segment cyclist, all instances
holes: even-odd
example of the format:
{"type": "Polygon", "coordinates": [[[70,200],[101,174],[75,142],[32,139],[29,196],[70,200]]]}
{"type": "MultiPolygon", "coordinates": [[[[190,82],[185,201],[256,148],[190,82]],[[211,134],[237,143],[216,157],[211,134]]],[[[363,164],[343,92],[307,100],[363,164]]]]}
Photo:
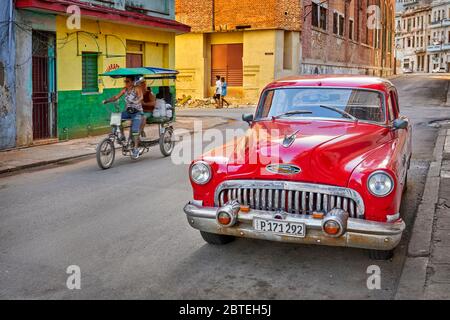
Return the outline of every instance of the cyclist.
{"type": "Polygon", "coordinates": [[[136,159],[141,155],[139,154],[140,132],[143,114],[143,109],[142,105],[143,99],[143,93],[140,84],[136,84],[134,77],[129,76],[124,79],[125,86],[120,92],[120,93],[113,97],[103,101],[104,104],[117,101],[123,96],[125,96],[126,110],[122,114],[122,120],[132,120],[131,133],[134,144],[134,147],[132,151],[132,157],[136,159]]]}

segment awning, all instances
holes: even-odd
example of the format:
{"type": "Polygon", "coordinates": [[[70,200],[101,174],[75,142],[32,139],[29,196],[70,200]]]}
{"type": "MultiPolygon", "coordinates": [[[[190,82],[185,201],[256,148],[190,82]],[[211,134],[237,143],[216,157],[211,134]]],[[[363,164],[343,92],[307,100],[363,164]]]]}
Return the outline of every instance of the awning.
{"type": "Polygon", "coordinates": [[[136,77],[139,76],[143,76],[149,79],[175,79],[177,74],[180,73],[176,70],[153,67],[144,67],[140,68],[121,68],[104,73],[100,74],[100,76],[107,76],[115,78],[120,78],[130,76],[136,77]]]}
{"type": "Polygon", "coordinates": [[[82,17],[98,20],[107,21],[115,23],[139,26],[152,28],[179,33],[185,33],[190,32],[190,27],[174,20],[151,16],[144,14],[110,8],[77,0],[16,0],[16,8],[21,9],[28,9],[46,12],[50,12],[67,15],[67,8],[72,5],[76,5],[80,8],[82,17]]]}

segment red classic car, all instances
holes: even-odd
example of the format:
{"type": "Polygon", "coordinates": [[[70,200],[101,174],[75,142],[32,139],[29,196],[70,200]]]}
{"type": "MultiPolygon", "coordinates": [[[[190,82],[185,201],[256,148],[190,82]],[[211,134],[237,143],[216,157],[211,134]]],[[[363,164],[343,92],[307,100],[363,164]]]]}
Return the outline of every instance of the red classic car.
{"type": "Polygon", "coordinates": [[[255,115],[244,115],[242,119],[251,125],[246,135],[233,142],[209,152],[190,165],[190,176],[195,198],[183,208],[191,226],[199,230],[205,241],[212,244],[225,244],[237,237],[243,237],[285,242],[353,247],[368,249],[372,259],[390,259],[401,238],[405,225],[399,213],[411,157],[411,127],[407,118],[400,116],[397,90],[390,81],[375,77],[330,75],[293,77],[273,82],[263,90],[255,115]]]}

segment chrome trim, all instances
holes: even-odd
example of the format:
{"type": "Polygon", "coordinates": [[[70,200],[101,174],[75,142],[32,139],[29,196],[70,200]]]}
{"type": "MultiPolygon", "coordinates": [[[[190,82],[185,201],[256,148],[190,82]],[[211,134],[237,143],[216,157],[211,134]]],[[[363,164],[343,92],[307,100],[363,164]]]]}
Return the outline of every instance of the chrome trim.
{"type": "Polygon", "coordinates": [[[377,170],[370,174],[367,180],[366,185],[367,188],[371,195],[372,195],[378,198],[382,198],[386,197],[392,193],[395,188],[395,181],[391,175],[387,172],[383,170],[377,170]],[[392,187],[390,191],[385,195],[377,195],[373,193],[369,186],[369,182],[372,177],[377,174],[380,174],[378,173],[382,173],[386,175],[391,179],[392,183],[392,187]]]}
{"type": "Polygon", "coordinates": [[[220,206],[219,198],[222,192],[223,191],[229,189],[250,189],[250,203],[253,208],[255,204],[252,198],[253,191],[257,189],[264,189],[275,190],[275,200],[274,209],[280,209],[280,198],[279,193],[280,190],[293,191],[297,191],[301,192],[301,210],[306,210],[310,203],[306,204],[306,192],[319,193],[331,197],[330,205],[330,209],[334,208],[336,202],[334,201],[335,197],[340,197],[350,198],[355,201],[357,206],[356,211],[356,218],[364,218],[365,208],[363,200],[359,193],[352,189],[341,187],[326,185],[306,183],[285,181],[267,180],[228,180],[223,182],[216,188],[214,200],[216,206],[220,206]]]}
{"type": "Polygon", "coordinates": [[[216,213],[216,218],[217,224],[222,226],[225,227],[231,227],[235,225],[237,221],[238,215],[240,209],[240,205],[239,202],[235,201],[231,201],[224,206],[218,209],[216,213]],[[219,223],[218,218],[220,213],[225,213],[229,215],[231,219],[230,223],[227,225],[223,225],[219,223]]]}
{"type": "Polygon", "coordinates": [[[189,171],[190,180],[199,185],[205,185],[211,181],[212,177],[212,170],[210,164],[204,161],[196,161],[190,166],[189,171]],[[199,183],[195,181],[192,177],[192,168],[197,164],[202,164],[206,165],[207,168],[209,172],[209,178],[206,182],[202,183],[199,183]]]}
{"type": "Polygon", "coordinates": [[[235,226],[230,228],[226,228],[217,224],[216,219],[216,213],[219,208],[211,207],[200,207],[190,203],[184,208],[189,224],[194,228],[198,230],[211,233],[229,235],[239,237],[259,239],[282,242],[287,242],[305,244],[313,244],[381,250],[392,250],[399,244],[406,224],[401,220],[394,223],[385,223],[352,218],[348,218],[346,232],[341,236],[337,238],[326,236],[322,230],[322,220],[306,215],[294,214],[296,215],[283,214],[260,210],[252,210],[247,213],[238,212],[237,217],[237,222],[235,226]],[[306,238],[291,237],[287,235],[280,235],[256,231],[253,227],[253,219],[257,218],[264,219],[273,219],[277,214],[285,220],[305,224],[306,228],[306,238]]]}
{"type": "Polygon", "coordinates": [[[337,238],[341,236],[346,232],[348,220],[349,218],[348,212],[345,211],[341,209],[333,209],[326,215],[322,222],[322,229],[326,235],[330,237],[337,238]],[[325,232],[325,224],[329,221],[333,221],[340,225],[340,230],[338,234],[334,235],[330,235],[325,232]]]}

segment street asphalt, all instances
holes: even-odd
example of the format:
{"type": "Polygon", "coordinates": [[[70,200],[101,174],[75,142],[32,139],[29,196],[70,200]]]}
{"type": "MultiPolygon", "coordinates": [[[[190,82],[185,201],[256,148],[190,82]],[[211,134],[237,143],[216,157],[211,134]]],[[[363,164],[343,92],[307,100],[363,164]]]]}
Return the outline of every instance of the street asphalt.
{"type": "MultiPolygon", "coordinates": [[[[0,298],[7,299],[129,299],[392,299],[395,295],[405,256],[412,223],[421,197],[438,130],[429,122],[450,117],[450,107],[446,107],[449,79],[448,75],[430,76],[403,76],[393,80],[399,90],[402,113],[410,118],[414,125],[414,151],[407,192],[403,203],[402,214],[409,227],[392,261],[371,261],[364,250],[287,244],[241,239],[222,247],[214,247],[204,243],[199,233],[189,226],[182,209],[191,198],[191,189],[188,179],[188,164],[174,165],[170,158],[163,158],[157,147],[137,162],[131,162],[129,158],[119,156],[114,167],[106,172],[98,169],[95,159],[71,161],[0,177],[0,298]],[[81,272],[81,290],[69,290],[66,286],[67,268],[72,265],[79,265],[81,272]],[[368,278],[367,267],[377,264],[381,270],[381,290],[368,290],[366,283],[368,278]]],[[[201,118],[206,115],[225,116],[236,120],[218,129],[236,128],[245,129],[247,124],[239,120],[241,113],[253,111],[249,109],[185,110],[182,114],[201,118]]]]}

